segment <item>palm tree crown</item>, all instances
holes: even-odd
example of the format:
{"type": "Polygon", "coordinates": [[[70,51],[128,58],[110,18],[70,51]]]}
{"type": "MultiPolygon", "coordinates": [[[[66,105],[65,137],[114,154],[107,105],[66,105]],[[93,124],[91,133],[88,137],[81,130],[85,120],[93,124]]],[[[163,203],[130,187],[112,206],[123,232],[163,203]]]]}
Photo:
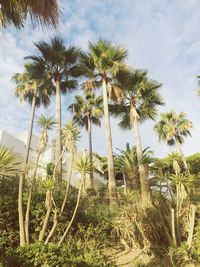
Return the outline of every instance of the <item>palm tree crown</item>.
{"type": "Polygon", "coordinates": [[[42,73],[46,72],[48,76],[52,78],[55,81],[59,80],[62,92],[65,93],[69,90],[75,89],[77,84],[76,80],[72,78],[80,75],[80,70],[77,66],[79,53],[79,50],[73,46],[66,48],[62,39],[58,37],[53,37],[49,43],[42,41],[34,44],[37,48],[40,55],[37,56],[33,55],[26,58],[31,60],[33,64],[37,65],[42,73]]]}
{"type": "MultiPolygon", "coordinates": [[[[62,126],[61,117],[61,92],[64,93],[71,90],[76,89],[77,84],[77,80],[73,78],[80,76],[81,73],[78,65],[79,51],[77,48],[73,47],[65,48],[64,42],[61,38],[55,37],[49,43],[45,42],[40,42],[35,44],[40,54],[39,56],[34,56],[36,55],[26,57],[31,60],[35,66],[36,66],[40,69],[41,73],[44,73],[54,81],[56,89],[55,91],[56,97],[56,151],[56,162],[60,157],[62,152],[61,135],[61,124],[62,126]]],[[[62,161],[61,159],[56,169],[57,177],[59,183],[62,179],[62,161]]]]}
{"type": "Polygon", "coordinates": [[[110,95],[115,96],[121,96],[120,88],[115,84],[115,78],[118,73],[124,68],[125,61],[127,57],[127,50],[121,47],[113,45],[110,42],[100,39],[96,44],[89,43],[89,53],[81,53],[81,61],[83,69],[85,76],[89,78],[83,85],[86,90],[90,90],[99,87],[103,79],[107,81],[105,82],[111,86],[107,89],[110,91],[110,95]],[[111,93],[112,90],[112,95],[111,93]]]}
{"type": "Polygon", "coordinates": [[[163,105],[162,99],[158,91],[161,86],[162,85],[148,78],[146,71],[138,70],[126,73],[122,82],[124,90],[124,94],[122,102],[118,104],[110,105],[109,106],[110,111],[117,116],[119,116],[121,119],[119,126],[123,128],[132,128],[133,122],[135,118],[141,121],[147,119],[154,119],[156,115],[156,111],[157,105],[163,105]]]}
{"type": "Polygon", "coordinates": [[[42,76],[39,72],[39,71],[36,67],[29,63],[30,64],[25,64],[25,69],[24,73],[16,73],[12,78],[12,79],[16,84],[17,85],[15,89],[15,95],[20,98],[21,101],[28,101],[29,104],[32,104],[33,99],[35,96],[35,103],[36,107],[40,107],[41,104],[46,107],[50,104],[50,96],[52,93],[53,89],[53,85],[50,79],[46,76],[42,76]]]}
{"type": "Polygon", "coordinates": [[[160,141],[167,141],[168,146],[169,145],[173,145],[177,142],[181,145],[184,141],[184,137],[191,135],[190,130],[192,127],[192,123],[191,121],[187,119],[186,114],[183,112],[177,114],[173,111],[171,111],[167,113],[161,113],[161,117],[160,121],[156,123],[155,128],[154,128],[158,135],[160,141]]]}
{"type": "Polygon", "coordinates": [[[95,93],[87,92],[84,97],[80,96],[75,96],[75,102],[69,106],[69,110],[74,113],[73,120],[79,124],[81,126],[85,126],[86,130],[88,130],[88,118],[89,118],[92,124],[100,126],[101,124],[99,117],[101,117],[103,113],[103,99],[101,96],[95,97],[95,93]]]}
{"type": "Polygon", "coordinates": [[[18,28],[19,28],[23,27],[28,14],[30,15],[32,21],[35,23],[42,25],[52,25],[53,27],[57,26],[58,22],[59,12],[58,1],[56,0],[42,0],[44,1],[36,0],[33,1],[29,0],[0,0],[0,7],[1,5],[0,14],[0,27],[5,27],[9,25],[9,24],[13,25],[18,28]]]}

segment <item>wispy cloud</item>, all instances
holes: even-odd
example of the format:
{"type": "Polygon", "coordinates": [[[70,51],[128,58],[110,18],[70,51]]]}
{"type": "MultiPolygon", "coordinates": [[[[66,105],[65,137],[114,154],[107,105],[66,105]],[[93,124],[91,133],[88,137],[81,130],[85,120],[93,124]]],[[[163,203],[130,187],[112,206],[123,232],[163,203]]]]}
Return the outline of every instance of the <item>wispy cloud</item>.
{"type": "MultiPolygon", "coordinates": [[[[186,155],[200,150],[199,134],[200,130],[199,116],[200,112],[200,100],[196,95],[197,80],[196,76],[199,72],[199,65],[200,43],[198,33],[200,18],[200,7],[198,1],[194,0],[172,1],[165,0],[161,1],[154,0],[150,1],[114,0],[103,1],[81,0],[70,1],[64,0],[60,2],[62,7],[62,22],[58,32],[66,41],[67,45],[75,44],[85,50],[89,40],[94,41],[100,37],[107,39],[124,46],[129,50],[129,62],[133,67],[148,68],[150,77],[164,83],[161,92],[166,103],[165,107],[158,109],[162,111],[173,109],[179,112],[183,110],[194,123],[193,139],[187,139],[184,148],[186,155]]],[[[1,114],[0,121],[0,127],[14,133],[27,129],[30,109],[27,104],[22,105],[13,95],[13,85],[10,81],[11,76],[16,72],[21,71],[23,66],[23,57],[36,51],[32,43],[41,40],[47,40],[56,33],[50,30],[33,29],[28,22],[26,28],[20,31],[10,28],[3,31],[0,42],[0,110],[1,114]]],[[[141,128],[143,146],[150,146],[159,156],[169,151],[166,145],[158,143],[158,139],[153,130],[154,122],[146,122],[141,128]]],[[[113,148],[124,146],[126,142],[133,143],[133,135],[132,131],[123,132],[118,129],[117,121],[112,118],[113,148]]],[[[94,128],[94,150],[105,154],[105,143],[104,132],[103,128],[94,128]]],[[[69,96],[63,96],[63,106],[66,107],[73,98],[69,96]]],[[[87,137],[84,131],[80,147],[87,146],[87,137]]],[[[62,114],[65,120],[71,118],[65,107],[62,114]]],[[[54,100],[47,113],[54,114],[54,100]]],[[[40,109],[39,113],[44,111],[40,109]]]]}

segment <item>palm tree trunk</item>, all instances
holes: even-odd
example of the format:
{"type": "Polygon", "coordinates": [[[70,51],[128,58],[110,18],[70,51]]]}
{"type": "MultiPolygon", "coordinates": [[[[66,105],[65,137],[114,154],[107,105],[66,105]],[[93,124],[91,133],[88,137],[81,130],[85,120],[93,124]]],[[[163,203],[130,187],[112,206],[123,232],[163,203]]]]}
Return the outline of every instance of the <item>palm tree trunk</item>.
{"type": "Polygon", "coordinates": [[[79,189],[77,200],[77,201],[72,217],[65,231],[58,244],[58,247],[61,245],[64,240],[64,239],[66,236],[73,222],[77,212],[81,196],[82,187],[82,183],[81,182],[79,189]]]}
{"type": "Polygon", "coordinates": [[[104,114],[105,118],[105,122],[106,138],[106,144],[108,163],[108,177],[109,197],[109,202],[110,206],[114,208],[118,207],[117,195],[117,191],[115,178],[114,167],[113,155],[112,148],[112,142],[111,131],[109,114],[108,105],[107,87],[106,80],[104,79],[102,80],[103,94],[104,114]]]}
{"type": "MultiPolygon", "coordinates": [[[[60,157],[61,153],[61,98],[60,85],[60,81],[58,78],[56,81],[56,124],[57,122],[56,129],[56,150],[55,157],[56,163],[60,157]]],[[[62,160],[60,160],[56,169],[56,175],[58,185],[61,182],[62,178],[62,160]]]]}
{"type": "Polygon", "coordinates": [[[32,104],[32,108],[30,120],[30,124],[29,129],[27,143],[26,148],[26,152],[25,165],[27,165],[29,156],[30,149],[32,136],[33,126],[35,114],[36,102],[36,96],[33,96],[32,104]]]}
{"type": "Polygon", "coordinates": [[[22,173],[19,177],[19,183],[18,200],[18,208],[19,224],[20,240],[20,246],[24,246],[25,244],[25,236],[24,223],[23,206],[23,185],[24,177],[24,173],[22,173]]]}
{"type": "Polygon", "coordinates": [[[90,184],[92,189],[94,189],[94,184],[93,169],[93,162],[92,147],[92,136],[91,121],[90,116],[88,116],[88,129],[89,145],[89,155],[90,161],[92,168],[90,172],[90,184]]]}
{"type": "Polygon", "coordinates": [[[30,185],[28,198],[26,211],[25,218],[25,230],[26,242],[29,243],[29,224],[30,212],[31,204],[33,189],[34,184],[37,171],[39,160],[41,154],[39,151],[37,157],[35,167],[32,178],[31,185],[30,185]]]}
{"type": "Polygon", "coordinates": [[[143,203],[148,205],[149,204],[151,203],[150,191],[149,184],[147,178],[146,169],[143,163],[142,162],[142,158],[143,156],[141,142],[140,134],[139,129],[138,120],[135,116],[133,123],[134,133],[134,137],[136,148],[137,157],[138,161],[139,169],[140,182],[141,192],[141,196],[143,203]]]}
{"type": "Polygon", "coordinates": [[[182,147],[180,143],[177,138],[175,138],[176,140],[176,144],[180,155],[181,155],[184,166],[186,171],[188,171],[188,166],[183,152],[182,147]]]}
{"type": "Polygon", "coordinates": [[[49,190],[47,190],[46,196],[46,200],[45,202],[47,211],[46,212],[45,219],[44,219],[42,228],[39,234],[39,241],[43,241],[43,240],[45,233],[49,220],[51,214],[52,206],[52,192],[49,190]]]}

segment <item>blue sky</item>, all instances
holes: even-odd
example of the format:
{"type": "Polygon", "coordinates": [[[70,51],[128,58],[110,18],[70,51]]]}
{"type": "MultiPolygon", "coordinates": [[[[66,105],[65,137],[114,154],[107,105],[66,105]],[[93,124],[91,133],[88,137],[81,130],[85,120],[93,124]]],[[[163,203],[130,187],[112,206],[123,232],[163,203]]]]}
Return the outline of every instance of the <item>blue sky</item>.
{"type": "MultiPolygon", "coordinates": [[[[178,112],[184,111],[193,123],[192,138],[187,138],[183,148],[186,155],[200,151],[200,100],[197,96],[196,91],[198,86],[196,75],[200,73],[200,64],[199,60],[200,48],[199,30],[200,20],[200,5],[198,0],[139,0],[104,0],[100,1],[86,0],[78,0],[72,1],[62,0],[60,4],[62,12],[60,27],[57,31],[65,40],[67,46],[73,44],[87,50],[88,41],[94,41],[101,37],[127,48],[129,52],[128,63],[134,67],[148,69],[150,77],[162,83],[161,93],[166,103],[164,107],[160,108],[159,113],[173,109],[178,112]]],[[[0,117],[0,128],[15,134],[22,132],[27,129],[30,111],[30,107],[16,99],[13,93],[14,84],[9,80],[15,72],[23,71],[23,57],[36,52],[33,43],[42,40],[47,40],[56,33],[50,29],[33,28],[28,21],[26,27],[20,31],[10,27],[4,30],[0,36],[0,117]]],[[[172,150],[163,143],[159,143],[156,135],[153,130],[154,122],[147,121],[141,127],[141,134],[143,147],[150,146],[157,156],[162,156],[172,150]]],[[[122,132],[118,127],[116,120],[112,119],[113,148],[123,148],[127,142],[133,143],[133,131],[122,132]]],[[[93,135],[93,141],[94,151],[105,154],[105,140],[104,127],[100,128],[94,128],[93,135]]],[[[70,118],[70,114],[66,112],[68,106],[71,102],[73,96],[62,97],[63,107],[63,123],[70,118]]],[[[37,110],[37,116],[41,113],[54,114],[55,106],[53,98],[52,103],[47,111],[37,110]]],[[[81,142],[79,148],[87,147],[87,135],[83,130],[81,142]]]]}

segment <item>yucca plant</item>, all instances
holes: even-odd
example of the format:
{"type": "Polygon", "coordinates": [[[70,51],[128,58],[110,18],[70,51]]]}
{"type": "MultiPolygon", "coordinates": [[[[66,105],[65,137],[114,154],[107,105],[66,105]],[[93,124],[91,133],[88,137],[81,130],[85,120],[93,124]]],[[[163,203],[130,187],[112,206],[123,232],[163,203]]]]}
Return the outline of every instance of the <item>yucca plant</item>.
{"type": "Polygon", "coordinates": [[[60,246],[63,242],[75,218],[79,205],[82,194],[82,190],[85,195],[85,186],[86,174],[89,174],[91,170],[92,166],[91,162],[89,158],[90,157],[82,156],[84,157],[80,157],[80,159],[76,162],[75,167],[76,170],[80,173],[81,177],[81,181],[80,181],[78,193],[76,205],[71,219],[65,231],[60,239],[58,243],[58,246],[60,246]]]}
{"type": "MultiPolygon", "coordinates": [[[[80,131],[76,124],[72,121],[70,121],[65,124],[64,125],[61,131],[62,135],[62,147],[63,147],[61,155],[59,159],[59,160],[63,157],[65,152],[68,151],[70,152],[71,156],[70,164],[68,170],[68,175],[66,185],[65,193],[61,208],[60,207],[59,213],[56,208],[54,214],[54,222],[52,227],[45,241],[46,245],[55,232],[56,229],[59,221],[63,213],[64,209],[66,205],[68,195],[70,187],[71,178],[72,174],[72,170],[74,159],[75,154],[77,147],[77,141],[79,140],[80,136],[80,131]]],[[[53,180],[55,180],[55,175],[56,165],[58,164],[58,160],[55,164],[53,172],[53,180]]]]}
{"type": "Polygon", "coordinates": [[[85,196],[86,192],[86,176],[88,173],[89,175],[92,169],[93,169],[93,165],[90,160],[88,156],[83,156],[78,159],[78,160],[75,164],[75,170],[77,170],[77,171],[81,176],[81,182],[83,185],[83,193],[85,196]]]}
{"type": "Polygon", "coordinates": [[[31,204],[32,195],[33,191],[33,187],[35,182],[35,179],[37,172],[39,160],[41,156],[44,152],[47,146],[48,142],[49,135],[49,131],[53,129],[54,128],[56,123],[55,122],[53,118],[54,117],[46,117],[42,115],[38,118],[37,124],[38,126],[41,130],[38,143],[37,152],[37,156],[33,173],[31,183],[29,189],[28,199],[27,204],[25,219],[25,230],[26,242],[29,243],[29,220],[31,204]]]}
{"type": "Polygon", "coordinates": [[[47,226],[50,218],[53,205],[53,191],[54,191],[56,186],[55,182],[56,181],[51,178],[47,178],[49,179],[45,179],[42,184],[43,187],[46,192],[46,197],[45,201],[46,213],[43,223],[42,228],[39,234],[39,238],[38,236],[39,241],[42,241],[44,238],[47,226]]]}

